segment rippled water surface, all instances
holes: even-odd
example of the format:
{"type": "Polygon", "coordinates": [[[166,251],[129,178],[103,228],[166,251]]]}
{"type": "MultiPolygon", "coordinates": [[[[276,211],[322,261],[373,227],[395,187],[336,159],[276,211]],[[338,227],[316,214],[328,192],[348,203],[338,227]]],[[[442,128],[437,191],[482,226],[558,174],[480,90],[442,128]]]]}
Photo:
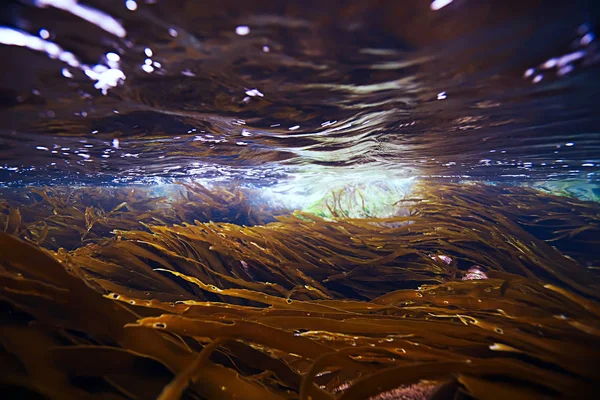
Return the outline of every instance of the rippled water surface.
{"type": "Polygon", "coordinates": [[[426,178],[522,182],[574,180],[576,185],[597,185],[600,161],[598,53],[596,36],[597,8],[591,1],[549,2],[526,1],[482,2],[462,0],[447,4],[424,1],[370,3],[322,1],[289,2],[101,1],[33,0],[7,3],[2,7],[1,54],[0,178],[5,185],[40,183],[116,183],[187,177],[215,181],[238,181],[261,186],[289,182],[310,187],[322,179],[352,182],[365,176],[383,179],[426,178]]]}

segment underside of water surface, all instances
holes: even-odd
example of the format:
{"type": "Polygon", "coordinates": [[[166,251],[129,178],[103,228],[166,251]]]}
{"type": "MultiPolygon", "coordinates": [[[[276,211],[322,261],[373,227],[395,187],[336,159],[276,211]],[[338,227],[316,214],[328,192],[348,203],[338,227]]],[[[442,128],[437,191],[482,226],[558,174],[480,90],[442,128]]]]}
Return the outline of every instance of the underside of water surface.
{"type": "Polygon", "coordinates": [[[595,1],[534,1],[416,0],[396,2],[318,1],[12,0],[0,6],[0,352],[0,394],[6,399],[233,399],[248,400],[520,399],[597,398],[600,390],[600,57],[597,38],[600,11],[595,1]]]}

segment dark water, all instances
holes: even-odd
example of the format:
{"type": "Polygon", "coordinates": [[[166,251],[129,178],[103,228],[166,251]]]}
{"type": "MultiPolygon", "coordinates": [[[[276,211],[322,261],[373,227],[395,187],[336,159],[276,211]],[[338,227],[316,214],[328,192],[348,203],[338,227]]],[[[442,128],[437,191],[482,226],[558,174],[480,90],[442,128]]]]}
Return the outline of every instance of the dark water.
{"type": "Polygon", "coordinates": [[[0,9],[0,392],[8,398],[101,399],[414,399],[595,398],[600,388],[600,204],[600,3],[591,0],[317,1],[16,0],[3,2],[0,9]]]}
{"type": "Polygon", "coordinates": [[[388,179],[434,177],[512,182],[576,180],[578,185],[597,185],[600,146],[598,93],[597,5],[590,1],[525,1],[491,2],[456,1],[435,12],[427,1],[366,3],[356,2],[248,2],[140,1],[131,12],[124,1],[92,1],[64,12],[63,0],[41,8],[43,0],[3,3],[1,43],[14,43],[15,35],[44,36],[61,47],[52,59],[47,53],[16,46],[2,46],[2,109],[0,118],[2,181],[5,185],[38,183],[133,182],[155,178],[187,178],[250,182],[265,186],[292,176],[334,175],[357,170],[359,175],[379,174],[388,179]],[[83,71],[94,68],[115,68],[102,75],[83,71]],[[109,83],[111,76],[124,77],[109,83]],[[99,20],[94,25],[83,18],[99,20]]]}

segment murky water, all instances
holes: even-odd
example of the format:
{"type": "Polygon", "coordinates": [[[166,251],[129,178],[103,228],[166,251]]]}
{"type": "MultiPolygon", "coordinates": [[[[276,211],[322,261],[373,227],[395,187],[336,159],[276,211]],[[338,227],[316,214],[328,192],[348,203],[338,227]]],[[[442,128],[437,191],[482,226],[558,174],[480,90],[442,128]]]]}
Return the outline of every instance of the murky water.
{"type": "Polygon", "coordinates": [[[2,3],[0,19],[0,175],[0,351],[0,388],[10,399],[34,394],[42,398],[349,399],[594,398],[599,388],[600,286],[600,92],[599,3],[590,0],[556,1],[311,1],[21,0],[2,3]]]}

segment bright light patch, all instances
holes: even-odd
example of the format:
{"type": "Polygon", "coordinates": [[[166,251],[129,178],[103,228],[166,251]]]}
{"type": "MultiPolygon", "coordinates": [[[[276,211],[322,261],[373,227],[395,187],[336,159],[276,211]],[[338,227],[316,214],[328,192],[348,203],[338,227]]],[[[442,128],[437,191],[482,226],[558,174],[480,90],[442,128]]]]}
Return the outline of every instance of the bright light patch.
{"type": "Polygon", "coordinates": [[[63,10],[79,17],[114,35],[122,38],[126,36],[126,31],[120,23],[111,16],[103,12],[89,6],[78,4],[77,0],[34,0],[34,4],[39,7],[44,7],[51,6],[63,10]]]}
{"type": "Polygon", "coordinates": [[[43,39],[48,39],[50,36],[50,34],[48,30],[44,29],[40,29],[39,34],[39,36],[43,39]]]}
{"type": "Polygon", "coordinates": [[[552,58],[548,60],[543,64],[542,64],[541,68],[545,69],[549,69],[553,68],[557,65],[558,61],[558,59],[556,58],[552,58]]]}
{"type": "MultiPolygon", "coordinates": [[[[125,78],[125,74],[119,69],[112,66],[108,67],[105,65],[99,64],[91,67],[80,62],[73,53],[66,51],[55,43],[40,38],[31,34],[7,27],[0,27],[0,43],[10,45],[25,47],[34,50],[44,52],[50,57],[61,61],[72,67],[81,69],[91,79],[96,81],[94,86],[106,95],[108,89],[115,87],[125,78]]],[[[72,76],[71,72],[64,67],[61,71],[64,77],[71,78],[72,76]]]]}
{"type": "Polygon", "coordinates": [[[245,93],[247,95],[253,97],[257,96],[262,97],[264,97],[264,94],[257,89],[253,89],[249,90],[246,90],[245,93]]]}
{"type": "Polygon", "coordinates": [[[15,29],[7,27],[0,27],[0,43],[4,44],[30,48],[33,50],[45,52],[50,57],[55,59],[57,58],[73,67],[80,67],[80,63],[73,54],[64,50],[58,45],[54,43],[15,29]]]}
{"type": "Polygon", "coordinates": [[[586,53],[583,51],[575,51],[577,52],[570,53],[565,55],[558,59],[557,64],[560,67],[564,66],[575,61],[580,59],[584,57],[586,53]]]}
{"type": "Polygon", "coordinates": [[[301,170],[291,175],[291,179],[270,187],[262,188],[262,201],[290,209],[300,210],[325,217],[333,217],[332,210],[336,210],[338,216],[352,218],[385,218],[403,214],[405,210],[397,203],[411,193],[415,178],[406,177],[399,173],[369,166],[355,168],[351,170],[322,167],[313,167],[309,170],[301,170]]]}
{"type": "Polygon", "coordinates": [[[565,65],[565,66],[558,69],[557,74],[558,76],[562,76],[567,74],[573,71],[574,69],[575,68],[571,65],[565,65]]]}
{"type": "Polygon", "coordinates": [[[592,33],[587,33],[587,34],[583,36],[580,40],[580,43],[582,46],[586,46],[590,44],[595,38],[594,34],[592,33]]]}
{"type": "Polygon", "coordinates": [[[431,4],[430,6],[431,10],[436,11],[437,11],[445,7],[453,2],[453,0],[434,0],[431,4]]]}
{"type": "Polygon", "coordinates": [[[244,36],[249,34],[250,32],[250,28],[247,26],[238,26],[235,31],[237,35],[244,36]]]}
{"type": "Polygon", "coordinates": [[[117,54],[113,52],[110,52],[106,54],[107,61],[108,60],[114,62],[119,62],[120,60],[120,56],[117,54]]]}
{"type": "Polygon", "coordinates": [[[106,96],[108,89],[115,87],[119,84],[119,82],[126,79],[125,75],[122,70],[111,68],[107,69],[100,73],[95,73],[92,75],[97,82],[94,85],[95,88],[99,90],[106,96]]]}
{"type": "Polygon", "coordinates": [[[136,1],[132,0],[127,0],[125,3],[126,8],[131,11],[136,11],[138,6],[136,1]]]}

